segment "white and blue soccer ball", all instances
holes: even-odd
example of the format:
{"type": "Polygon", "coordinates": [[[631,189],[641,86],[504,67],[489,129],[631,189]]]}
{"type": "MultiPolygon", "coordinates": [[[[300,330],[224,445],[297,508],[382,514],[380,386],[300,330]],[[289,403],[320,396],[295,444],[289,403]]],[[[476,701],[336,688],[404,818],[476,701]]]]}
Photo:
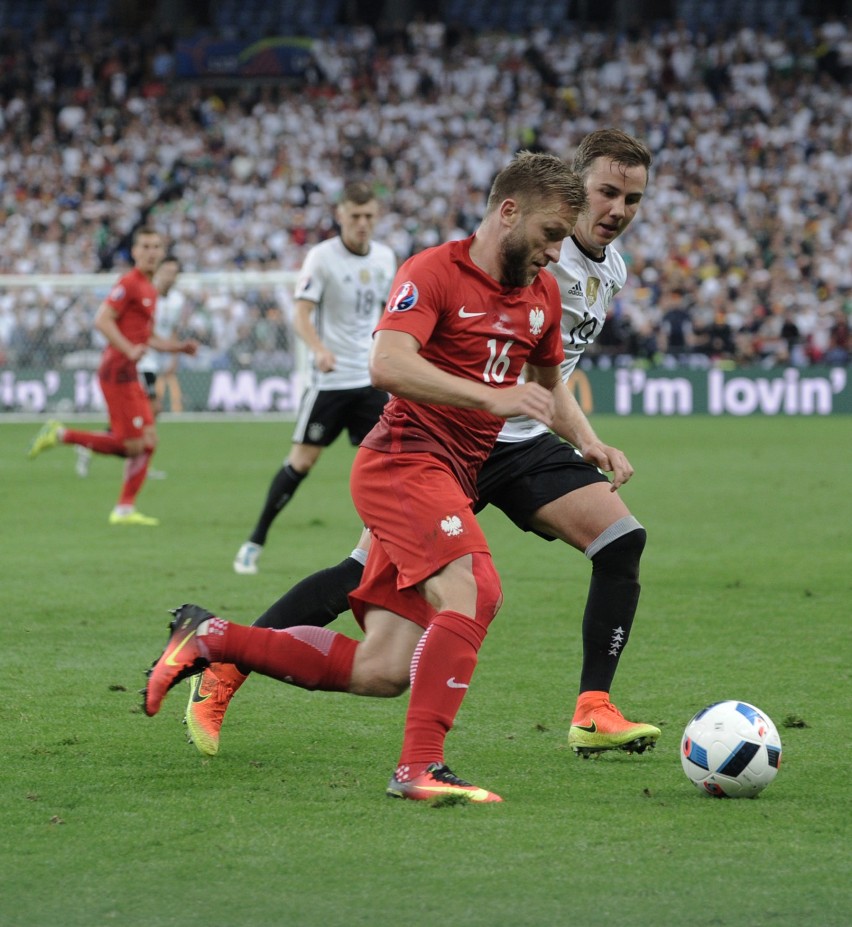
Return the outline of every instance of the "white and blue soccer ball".
{"type": "Polygon", "coordinates": [[[681,760],[684,771],[691,782],[701,791],[715,797],[755,797],[774,780],[780,765],[782,749],[779,733],[768,715],[753,705],[741,701],[729,700],[711,704],[697,713],[686,726],[681,743],[681,760]]]}

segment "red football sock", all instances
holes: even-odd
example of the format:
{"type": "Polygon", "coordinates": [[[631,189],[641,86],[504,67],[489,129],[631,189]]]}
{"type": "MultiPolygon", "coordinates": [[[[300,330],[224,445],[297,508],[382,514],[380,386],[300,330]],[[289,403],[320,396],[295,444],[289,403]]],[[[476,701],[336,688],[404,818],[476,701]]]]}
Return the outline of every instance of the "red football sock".
{"type": "Polygon", "coordinates": [[[400,763],[415,767],[435,762],[442,763],[445,738],[453,723],[469,685],[477,663],[477,654],[487,630],[482,624],[458,612],[443,611],[435,617],[416,648],[411,665],[412,683],[400,763]]]}
{"type": "Polygon", "coordinates": [[[152,451],[146,451],[139,455],[127,458],[124,469],[124,479],[117,505],[133,506],[136,498],[144,483],[147,473],[149,462],[153,453],[152,451]]]}
{"type": "Polygon", "coordinates": [[[110,432],[91,432],[66,429],[61,443],[79,445],[90,449],[96,453],[125,457],[126,453],[123,442],[110,432]]]}
{"type": "Polygon", "coordinates": [[[309,690],[348,691],[358,641],[326,628],[302,626],[281,630],[222,622],[224,634],[212,633],[204,636],[204,642],[210,654],[211,661],[236,663],[244,671],[251,670],[309,690]]]}

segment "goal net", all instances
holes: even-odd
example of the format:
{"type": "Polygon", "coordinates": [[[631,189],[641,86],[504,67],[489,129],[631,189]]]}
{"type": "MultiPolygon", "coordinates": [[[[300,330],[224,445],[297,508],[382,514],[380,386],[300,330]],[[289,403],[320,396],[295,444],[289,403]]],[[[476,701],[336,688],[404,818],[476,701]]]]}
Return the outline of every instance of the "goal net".
{"type": "MultiPolygon", "coordinates": [[[[294,271],[250,271],[180,274],[173,290],[157,302],[158,330],[196,339],[201,344],[196,356],[147,354],[140,367],[158,367],[165,412],[294,414],[304,383],[305,351],[292,328],[294,271]]],[[[67,275],[0,275],[0,408],[3,412],[73,414],[103,413],[104,406],[96,374],[105,340],[93,327],[95,312],[121,274],[67,275]]]]}

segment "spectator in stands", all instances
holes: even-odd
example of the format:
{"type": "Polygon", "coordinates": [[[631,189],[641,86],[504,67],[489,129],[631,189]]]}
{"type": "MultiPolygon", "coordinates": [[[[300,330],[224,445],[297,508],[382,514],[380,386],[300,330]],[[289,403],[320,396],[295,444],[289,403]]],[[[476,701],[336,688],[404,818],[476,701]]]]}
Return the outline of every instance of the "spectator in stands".
{"type": "Polygon", "coordinates": [[[663,313],[659,331],[659,350],[664,354],[681,363],[686,362],[688,355],[692,353],[694,342],[694,334],[690,314],[687,307],[683,291],[678,288],[673,288],[665,296],[663,307],[663,313]]]}
{"type": "MultiPolygon", "coordinates": [[[[627,233],[621,246],[634,268],[655,268],[659,277],[651,283],[638,269],[621,296],[635,331],[658,329],[657,311],[670,288],[702,297],[686,307],[694,330],[701,326],[695,313],[736,278],[742,285],[723,307],[736,334],[749,314],[752,295],[765,306],[788,299],[786,288],[795,284],[803,301],[823,288],[821,320],[832,316],[852,294],[852,163],[842,155],[852,147],[852,109],[849,105],[851,35],[844,20],[811,25],[805,20],[789,35],[776,29],[742,28],[700,39],[683,24],[651,24],[641,35],[613,38],[590,29],[566,32],[543,29],[526,38],[482,32],[457,41],[430,23],[414,23],[412,51],[397,43],[384,47],[368,27],[322,39],[329,73],[308,78],[303,86],[211,92],[170,78],[165,96],[145,96],[145,87],[163,81],[175,53],[169,37],[139,33],[125,38],[101,26],[61,33],[67,54],[59,56],[58,30],[41,28],[32,46],[32,64],[20,37],[0,36],[7,53],[0,81],[0,273],[92,271],[128,260],[116,245],[154,204],[186,270],[222,270],[265,258],[286,269],[298,269],[308,248],[334,234],[322,205],[339,194],[342,163],[358,163],[381,181],[388,209],[376,233],[403,259],[437,241],[468,234],[478,221],[489,181],[524,137],[551,151],[569,152],[581,136],[603,123],[615,122],[650,142],[658,167],[656,193],[643,224],[627,233]],[[662,76],[677,89],[658,93],[662,76]],[[761,281],[757,295],[742,281],[761,281]],[[118,60],[119,37],[128,52],[118,60]]],[[[823,357],[829,339],[821,321],[808,332],[809,357],[823,357]]],[[[216,344],[208,358],[221,357],[226,347],[216,344]]]]}
{"type": "Polygon", "coordinates": [[[850,332],[849,319],[841,309],[834,313],[833,322],[829,330],[829,345],[822,362],[832,366],[847,366],[850,362],[850,332]]]}
{"type": "Polygon", "coordinates": [[[723,306],[717,306],[710,324],[696,332],[698,350],[715,360],[724,360],[733,359],[735,352],[734,338],[732,329],[727,319],[727,315],[723,306]]]}

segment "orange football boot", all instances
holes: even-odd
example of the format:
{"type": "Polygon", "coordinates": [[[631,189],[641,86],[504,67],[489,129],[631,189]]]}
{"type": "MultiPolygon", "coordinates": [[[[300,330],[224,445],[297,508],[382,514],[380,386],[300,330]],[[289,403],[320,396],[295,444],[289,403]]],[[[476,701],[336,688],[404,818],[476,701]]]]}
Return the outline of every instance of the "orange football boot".
{"type": "Polygon", "coordinates": [[[445,764],[432,763],[418,775],[409,778],[409,766],[403,765],[398,767],[386,790],[389,797],[417,800],[429,800],[449,795],[459,795],[472,802],[481,803],[503,801],[500,796],[471,784],[453,774],[445,764]]]}
{"type": "Polygon", "coordinates": [[[247,677],[234,664],[224,663],[213,663],[201,673],[190,679],[190,694],[184,719],[188,729],[190,742],[202,753],[209,756],[217,754],[219,748],[220,732],[226,711],[231,699],[247,677]]]}
{"type": "Polygon", "coordinates": [[[618,709],[610,702],[608,692],[589,691],[581,694],[578,699],[568,737],[568,744],[576,754],[587,758],[591,755],[605,751],[618,749],[631,753],[641,753],[654,746],[662,731],[653,725],[628,721],[618,709]]]}

